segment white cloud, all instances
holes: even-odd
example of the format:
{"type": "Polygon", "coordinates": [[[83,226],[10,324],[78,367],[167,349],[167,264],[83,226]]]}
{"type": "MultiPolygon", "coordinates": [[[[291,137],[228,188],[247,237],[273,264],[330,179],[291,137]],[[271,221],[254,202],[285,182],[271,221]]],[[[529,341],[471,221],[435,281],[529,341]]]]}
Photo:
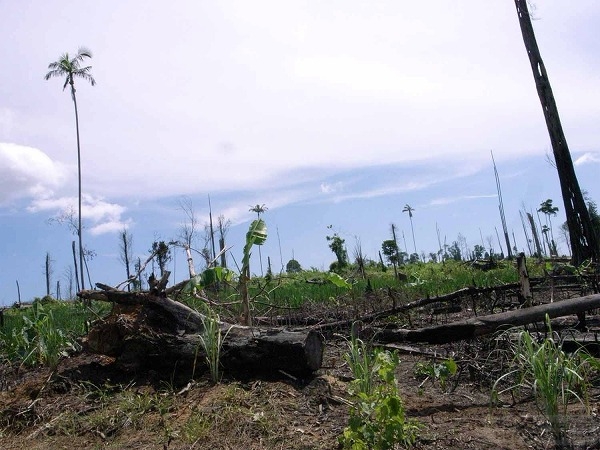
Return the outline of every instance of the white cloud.
{"type": "MultiPolygon", "coordinates": [[[[89,227],[91,234],[96,235],[119,231],[130,226],[132,220],[122,218],[127,208],[115,203],[110,203],[101,198],[94,197],[89,195],[83,195],[82,200],[82,219],[89,223],[83,225],[89,227]]],[[[35,212],[48,211],[54,213],[58,221],[75,221],[77,198],[73,197],[59,197],[55,198],[48,197],[34,199],[27,209],[31,212],[35,212]]]]}
{"type": "Polygon", "coordinates": [[[120,232],[124,229],[128,228],[131,224],[130,220],[125,221],[117,220],[113,220],[111,221],[107,221],[91,227],[90,232],[93,235],[99,235],[103,234],[120,232]]]}
{"type": "Polygon", "coordinates": [[[332,183],[322,182],[320,186],[320,189],[321,193],[326,194],[330,194],[338,192],[342,190],[343,190],[344,183],[340,182],[332,183]]]}
{"type": "Polygon", "coordinates": [[[578,166],[586,164],[595,163],[600,163],[600,154],[597,153],[587,152],[581,156],[577,158],[574,162],[574,165],[578,166]]]}
{"type": "Polygon", "coordinates": [[[496,198],[498,194],[484,194],[480,195],[471,195],[451,197],[442,197],[431,200],[429,203],[430,206],[436,206],[447,205],[453,203],[459,202],[465,200],[469,200],[489,198],[496,198]]]}
{"type": "Polygon", "coordinates": [[[39,149],[11,143],[0,143],[0,205],[20,198],[31,197],[39,198],[52,195],[53,191],[61,187],[67,178],[67,171],[65,166],[60,163],[54,161],[39,149]]]}

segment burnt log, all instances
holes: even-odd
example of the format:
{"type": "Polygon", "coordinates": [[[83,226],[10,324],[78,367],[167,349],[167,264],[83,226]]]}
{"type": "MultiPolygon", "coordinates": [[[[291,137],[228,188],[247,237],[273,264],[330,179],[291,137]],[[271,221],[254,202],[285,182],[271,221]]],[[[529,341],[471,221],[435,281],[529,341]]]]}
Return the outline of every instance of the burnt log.
{"type": "Polygon", "coordinates": [[[537,306],[490,315],[482,316],[447,324],[428,327],[413,330],[407,329],[386,329],[370,327],[362,330],[362,337],[373,337],[377,341],[382,343],[403,342],[441,344],[470,339],[494,333],[512,327],[525,325],[544,321],[547,314],[551,318],[577,314],[594,309],[600,308],[600,294],[590,295],[590,296],[574,298],[537,306]]]}
{"type": "MultiPolygon", "coordinates": [[[[108,290],[103,292],[95,291],[84,291],[78,294],[83,298],[114,302],[113,311],[105,318],[93,325],[85,339],[86,348],[95,353],[115,357],[117,365],[128,371],[150,370],[161,371],[189,371],[204,365],[205,355],[201,345],[201,338],[206,320],[214,320],[180,303],[168,298],[141,292],[129,292],[108,290]]],[[[324,349],[323,335],[313,330],[289,330],[282,328],[266,328],[248,327],[222,322],[217,322],[223,338],[221,361],[224,371],[231,371],[230,376],[272,375],[281,372],[302,376],[308,375],[321,367],[324,349]]]]}

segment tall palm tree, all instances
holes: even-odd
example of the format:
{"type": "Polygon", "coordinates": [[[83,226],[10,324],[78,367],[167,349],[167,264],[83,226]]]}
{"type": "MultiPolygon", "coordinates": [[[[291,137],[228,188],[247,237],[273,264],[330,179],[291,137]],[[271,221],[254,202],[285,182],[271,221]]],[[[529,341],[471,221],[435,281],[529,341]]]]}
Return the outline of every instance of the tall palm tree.
{"type": "Polygon", "coordinates": [[[412,237],[413,238],[414,252],[417,253],[416,243],[415,239],[413,223],[412,219],[413,215],[414,208],[413,208],[408,204],[406,204],[402,211],[403,212],[408,212],[411,225],[412,237]]]}
{"type": "Polygon", "coordinates": [[[92,58],[92,52],[84,48],[79,48],[77,54],[71,58],[68,53],[63,54],[58,60],[53,62],[48,65],[49,72],[45,76],[45,80],[55,77],[65,77],[65,82],[63,86],[63,91],[69,84],[75,111],[77,146],[78,176],[78,224],[79,256],[81,271],[81,289],[84,289],[83,251],[82,238],[82,219],[81,215],[82,207],[81,159],[78,111],[77,107],[75,83],[75,78],[81,78],[89,82],[94,87],[95,81],[90,73],[91,66],[82,67],[83,61],[87,58],[92,58]]]}

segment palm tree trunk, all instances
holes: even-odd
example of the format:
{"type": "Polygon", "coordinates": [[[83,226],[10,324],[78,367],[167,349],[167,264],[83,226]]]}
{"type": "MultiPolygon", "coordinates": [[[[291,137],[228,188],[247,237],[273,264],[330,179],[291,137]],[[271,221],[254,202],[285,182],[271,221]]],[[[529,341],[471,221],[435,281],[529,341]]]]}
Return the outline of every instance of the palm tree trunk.
{"type": "Polygon", "coordinates": [[[409,216],[411,225],[411,229],[413,241],[414,249],[415,253],[419,253],[417,251],[415,237],[413,224],[412,217],[409,216]]]}
{"type": "Polygon", "coordinates": [[[81,165],[80,139],[79,130],[78,111],[74,86],[71,84],[72,94],[72,98],[74,103],[76,124],[77,148],[78,179],[78,231],[79,255],[81,282],[81,289],[85,290],[85,280],[83,259],[84,259],[83,253],[82,234],[82,188],[81,165]]]}

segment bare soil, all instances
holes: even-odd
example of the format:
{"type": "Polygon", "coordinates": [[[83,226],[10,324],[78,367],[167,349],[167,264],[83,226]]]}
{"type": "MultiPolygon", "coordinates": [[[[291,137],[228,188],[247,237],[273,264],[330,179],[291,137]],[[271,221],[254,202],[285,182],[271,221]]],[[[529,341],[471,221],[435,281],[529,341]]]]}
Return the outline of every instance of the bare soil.
{"type": "MultiPolygon", "coordinates": [[[[212,384],[205,373],[192,379],[174,367],[172,373],[126,373],[119,369],[111,358],[80,352],[63,359],[53,374],[46,368],[25,369],[11,364],[0,365],[0,449],[86,449],[90,448],[137,449],[338,449],[338,438],[347,424],[351,399],[346,391],[352,376],[343,356],[348,344],[341,334],[329,334],[323,366],[311,379],[298,379],[283,373],[274,374],[270,379],[244,379],[243,375],[232,379],[227,373],[220,384],[212,384]]],[[[531,396],[515,398],[503,396],[501,405],[490,406],[490,390],[494,381],[503,372],[507,360],[494,350],[494,340],[490,338],[471,342],[440,346],[403,347],[399,349],[401,362],[397,375],[407,415],[423,425],[415,449],[547,449],[556,447],[546,422],[531,396]],[[417,363],[431,364],[451,356],[457,361],[460,370],[442,386],[438,380],[416,375],[417,363]]],[[[600,387],[593,386],[587,411],[579,404],[571,404],[568,411],[570,447],[580,449],[600,449],[600,387]]],[[[455,320],[456,317],[433,318],[420,310],[413,317],[413,327],[434,320],[455,320]]],[[[302,314],[309,316],[335,314],[344,308],[336,303],[334,311],[317,311],[320,307],[308,307],[302,314]]],[[[347,309],[366,312],[363,303],[347,309]]],[[[369,309],[378,302],[370,298],[369,309]]]]}

